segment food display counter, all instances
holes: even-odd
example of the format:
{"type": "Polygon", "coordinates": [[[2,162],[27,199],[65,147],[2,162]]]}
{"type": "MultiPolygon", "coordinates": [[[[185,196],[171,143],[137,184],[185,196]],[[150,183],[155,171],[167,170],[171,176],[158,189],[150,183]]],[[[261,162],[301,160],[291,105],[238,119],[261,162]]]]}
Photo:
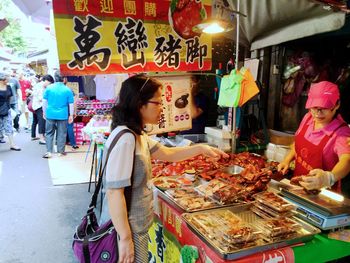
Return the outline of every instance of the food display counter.
{"type": "MultiPolygon", "coordinates": [[[[275,188],[269,184],[267,179],[273,170],[266,165],[260,169],[253,169],[250,162],[243,170],[238,170],[230,164],[225,168],[216,167],[214,172],[207,170],[202,173],[201,179],[186,181],[186,176],[175,177],[173,173],[169,178],[155,178],[155,189],[154,222],[149,231],[149,262],[219,262],[324,262],[344,257],[350,255],[350,243],[331,239],[318,228],[296,216],[296,205],[279,195],[275,188]]],[[[179,171],[180,164],[170,164],[179,171]]]]}
{"type": "Polygon", "coordinates": [[[180,262],[181,254],[190,254],[195,261],[186,261],[189,262],[211,262],[215,263],[234,262],[316,262],[326,262],[348,256],[350,256],[350,243],[336,240],[328,238],[326,233],[315,234],[312,239],[308,237],[293,244],[284,244],[287,246],[274,249],[273,246],[267,251],[259,252],[257,249],[253,254],[245,256],[242,254],[236,254],[241,257],[231,260],[223,258],[219,253],[189,226],[183,216],[183,212],[170,203],[164,195],[160,194],[157,198],[155,212],[154,222],[149,231],[150,238],[149,241],[149,262],[180,262]]]}

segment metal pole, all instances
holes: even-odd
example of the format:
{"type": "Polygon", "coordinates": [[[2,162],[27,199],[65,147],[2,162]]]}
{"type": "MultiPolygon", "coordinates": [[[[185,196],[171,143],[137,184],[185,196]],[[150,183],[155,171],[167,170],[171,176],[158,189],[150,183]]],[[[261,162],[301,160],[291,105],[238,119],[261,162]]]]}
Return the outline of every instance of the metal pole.
{"type": "MultiPolygon", "coordinates": [[[[238,66],[239,48],[239,27],[240,29],[239,19],[240,13],[239,15],[240,9],[240,0],[237,0],[237,5],[236,24],[236,45],[235,64],[235,69],[233,70],[238,70],[238,66]]],[[[232,131],[232,143],[231,147],[232,153],[235,153],[236,151],[236,107],[233,107],[233,111],[232,131]]]]}

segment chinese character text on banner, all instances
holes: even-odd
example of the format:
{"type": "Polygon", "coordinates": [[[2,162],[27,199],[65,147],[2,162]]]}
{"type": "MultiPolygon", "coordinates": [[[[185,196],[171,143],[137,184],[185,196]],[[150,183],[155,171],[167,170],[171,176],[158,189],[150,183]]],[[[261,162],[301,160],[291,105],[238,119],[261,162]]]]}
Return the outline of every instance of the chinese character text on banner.
{"type": "Polygon", "coordinates": [[[87,75],[126,72],[190,71],[202,70],[211,70],[211,37],[207,35],[193,32],[192,27],[211,15],[211,0],[85,0],[54,0],[53,4],[58,52],[61,71],[67,75],[87,75]]]}

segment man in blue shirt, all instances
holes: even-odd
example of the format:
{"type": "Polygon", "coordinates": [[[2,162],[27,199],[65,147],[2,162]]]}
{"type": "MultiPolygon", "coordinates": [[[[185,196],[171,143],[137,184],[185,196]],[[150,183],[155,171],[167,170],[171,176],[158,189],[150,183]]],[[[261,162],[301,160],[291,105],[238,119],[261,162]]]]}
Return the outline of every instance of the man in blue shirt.
{"type": "Polygon", "coordinates": [[[43,116],[46,121],[46,145],[47,151],[43,157],[44,158],[49,158],[52,156],[53,148],[53,142],[55,131],[57,132],[57,151],[59,156],[66,155],[65,151],[65,147],[67,132],[67,119],[69,124],[73,122],[74,99],[72,91],[64,84],[67,82],[67,78],[62,76],[58,70],[54,73],[55,83],[48,86],[45,90],[43,97],[43,116]]]}

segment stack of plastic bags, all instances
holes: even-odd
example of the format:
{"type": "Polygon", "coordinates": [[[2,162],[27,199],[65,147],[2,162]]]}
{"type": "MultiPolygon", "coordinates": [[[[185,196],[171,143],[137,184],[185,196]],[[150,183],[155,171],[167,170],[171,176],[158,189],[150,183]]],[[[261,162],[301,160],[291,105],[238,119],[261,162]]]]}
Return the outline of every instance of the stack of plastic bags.
{"type": "Polygon", "coordinates": [[[248,68],[243,67],[239,70],[232,70],[230,74],[223,77],[221,81],[220,88],[220,92],[219,96],[218,105],[224,107],[241,107],[254,96],[259,93],[259,89],[255,82],[254,78],[248,68]]]}

